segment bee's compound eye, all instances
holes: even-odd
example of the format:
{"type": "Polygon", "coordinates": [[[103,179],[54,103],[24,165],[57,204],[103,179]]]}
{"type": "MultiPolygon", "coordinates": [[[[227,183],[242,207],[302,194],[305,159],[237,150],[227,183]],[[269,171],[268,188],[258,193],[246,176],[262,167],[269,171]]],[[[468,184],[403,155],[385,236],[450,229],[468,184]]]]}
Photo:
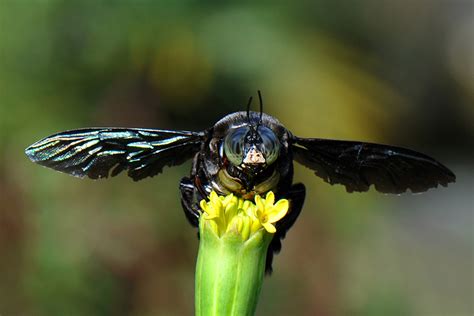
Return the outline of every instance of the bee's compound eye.
{"type": "Polygon", "coordinates": [[[262,150],[265,157],[266,163],[269,165],[276,161],[279,155],[280,151],[280,142],[275,134],[270,128],[263,126],[259,126],[258,129],[259,136],[261,137],[262,143],[262,150]]]}
{"type": "Polygon", "coordinates": [[[224,150],[225,154],[231,163],[236,166],[240,165],[243,159],[245,141],[245,137],[249,131],[249,127],[243,126],[245,127],[240,127],[230,130],[229,134],[225,137],[224,144],[224,150]]]}

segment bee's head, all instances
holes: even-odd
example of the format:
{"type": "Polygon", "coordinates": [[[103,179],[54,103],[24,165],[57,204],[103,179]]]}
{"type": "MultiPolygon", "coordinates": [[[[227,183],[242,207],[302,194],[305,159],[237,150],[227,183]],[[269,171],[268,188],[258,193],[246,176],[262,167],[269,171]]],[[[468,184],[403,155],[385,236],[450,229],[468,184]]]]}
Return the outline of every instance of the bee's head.
{"type": "Polygon", "coordinates": [[[261,169],[273,163],[277,160],[280,150],[280,141],[273,131],[269,127],[262,125],[262,101],[260,91],[258,91],[260,102],[260,114],[258,118],[254,111],[251,119],[249,108],[252,98],[250,97],[247,109],[247,124],[232,128],[224,139],[224,151],[226,156],[232,165],[246,169],[251,171],[261,169]]]}
{"type": "Polygon", "coordinates": [[[228,160],[235,166],[239,166],[243,168],[250,167],[264,167],[272,164],[277,160],[280,150],[280,143],[276,135],[270,128],[261,125],[256,127],[254,126],[245,125],[232,129],[224,139],[224,152],[228,160]]]}

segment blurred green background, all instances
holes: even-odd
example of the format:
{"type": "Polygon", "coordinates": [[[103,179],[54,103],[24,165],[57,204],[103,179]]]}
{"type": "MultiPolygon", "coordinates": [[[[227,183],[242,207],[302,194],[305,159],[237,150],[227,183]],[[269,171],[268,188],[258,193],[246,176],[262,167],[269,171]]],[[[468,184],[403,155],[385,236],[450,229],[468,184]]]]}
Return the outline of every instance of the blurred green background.
{"type": "Polygon", "coordinates": [[[190,164],[166,169],[162,175],[135,183],[124,175],[104,181],[82,180],[34,165],[24,156],[23,149],[40,138],[62,130],[93,126],[125,126],[196,130],[205,129],[227,113],[244,109],[247,98],[262,89],[267,114],[274,115],[297,136],[364,140],[410,147],[436,157],[458,174],[457,184],[418,195],[347,194],[342,186],[330,186],[301,166],[296,166],[295,180],[307,184],[307,198],[303,213],[283,243],[283,251],[274,260],[274,274],[266,279],[257,315],[329,315],[458,316],[473,315],[473,285],[474,89],[474,24],[473,1],[423,0],[401,1],[303,1],[292,4],[288,1],[259,2],[247,1],[118,1],[0,0],[0,315],[193,315],[193,273],[198,244],[195,231],[186,222],[179,203],[178,180],[189,173],[190,164]]]}

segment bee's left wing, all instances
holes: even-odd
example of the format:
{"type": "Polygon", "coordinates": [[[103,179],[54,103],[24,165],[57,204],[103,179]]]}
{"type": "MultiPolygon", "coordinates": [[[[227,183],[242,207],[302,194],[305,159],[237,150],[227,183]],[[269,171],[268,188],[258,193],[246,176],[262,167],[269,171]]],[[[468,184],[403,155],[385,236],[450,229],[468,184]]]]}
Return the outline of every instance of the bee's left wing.
{"type": "Polygon", "coordinates": [[[147,177],[151,177],[161,172],[164,166],[171,166],[178,165],[193,157],[200,149],[205,134],[187,131],[176,131],[152,129],[126,128],[93,128],[68,131],[49,136],[33,144],[25,150],[26,155],[34,162],[47,167],[79,177],[87,176],[95,179],[118,175],[122,170],[127,170],[130,177],[137,181],[147,177]]]}
{"type": "Polygon", "coordinates": [[[413,192],[422,192],[440,185],[447,186],[447,184],[455,181],[456,177],[449,169],[431,157],[408,149],[392,146],[364,142],[318,139],[310,139],[294,137],[293,144],[294,159],[298,162],[315,171],[316,175],[331,184],[343,184],[348,192],[359,192],[368,191],[370,186],[374,185],[376,190],[385,193],[402,193],[409,189],[413,192]]]}

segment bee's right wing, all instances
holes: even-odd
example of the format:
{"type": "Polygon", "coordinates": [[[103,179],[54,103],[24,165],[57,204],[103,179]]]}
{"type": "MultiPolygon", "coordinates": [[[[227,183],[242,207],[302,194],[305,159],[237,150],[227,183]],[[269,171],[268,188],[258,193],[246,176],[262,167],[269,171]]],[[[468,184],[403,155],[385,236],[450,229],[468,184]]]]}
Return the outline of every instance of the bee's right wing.
{"type": "Polygon", "coordinates": [[[367,192],[372,184],[378,192],[400,194],[409,189],[413,192],[422,192],[440,185],[445,186],[449,183],[455,182],[456,176],[446,167],[434,159],[424,154],[407,149],[388,145],[351,141],[334,140],[311,138],[313,139],[294,137],[293,143],[294,160],[315,171],[316,175],[331,184],[343,184],[348,192],[367,192]]]}
{"type": "Polygon", "coordinates": [[[79,177],[87,176],[94,179],[105,178],[110,175],[115,176],[124,170],[128,170],[128,175],[136,181],[140,180],[146,177],[151,177],[161,172],[164,166],[171,166],[178,165],[193,157],[200,149],[205,136],[205,132],[176,131],[153,129],[125,128],[92,128],[68,131],[49,136],[33,144],[25,150],[26,155],[34,162],[47,167],[79,177]]]}

